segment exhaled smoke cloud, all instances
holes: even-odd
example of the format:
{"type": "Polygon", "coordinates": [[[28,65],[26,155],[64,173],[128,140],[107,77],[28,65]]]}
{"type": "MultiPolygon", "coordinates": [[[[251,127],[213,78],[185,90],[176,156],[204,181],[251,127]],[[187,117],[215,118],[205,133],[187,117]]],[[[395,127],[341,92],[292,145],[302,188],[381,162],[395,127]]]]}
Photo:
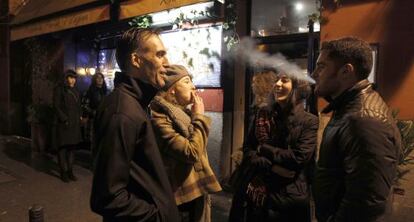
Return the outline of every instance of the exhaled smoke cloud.
{"type": "Polygon", "coordinates": [[[258,51],[255,43],[250,37],[244,37],[239,43],[233,50],[230,55],[233,59],[244,60],[249,66],[256,67],[273,68],[286,74],[291,77],[310,82],[311,84],[315,83],[314,79],[304,73],[302,69],[297,65],[288,61],[282,54],[278,53],[274,55],[269,54],[264,52],[258,51]]]}

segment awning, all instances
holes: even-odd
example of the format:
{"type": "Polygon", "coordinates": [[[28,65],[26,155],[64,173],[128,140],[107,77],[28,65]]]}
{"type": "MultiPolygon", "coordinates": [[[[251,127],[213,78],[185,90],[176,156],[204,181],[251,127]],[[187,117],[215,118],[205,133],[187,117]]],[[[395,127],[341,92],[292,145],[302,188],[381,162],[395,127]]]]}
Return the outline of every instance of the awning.
{"type": "MultiPolygon", "coordinates": [[[[13,41],[39,35],[63,30],[105,21],[110,19],[110,5],[104,5],[96,6],[100,0],[30,0],[12,20],[11,37],[11,41],[13,41]],[[89,9],[84,9],[83,5],[90,5],[89,9]],[[66,14],[59,15],[59,11],[66,14]],[[79,7],[79,10],[74,9],[79,7]],[[67,13],[69,9],[71,12],[67,13]]],[[[120,20],[179,7],[204,2],[208,2],[212,0],[130,0],[120,2],[120,20]]]]}
{"type": "Polygon", "coordinates": [[[151,13],[158,12],[169,9],[181,7],[187,5],[204,2],[208,2],[210,0],[132,0],[128,1],[120,2],[120,15],[119,19],[125,19],[129,18],[143,15],[151,13]]]}
{"type": "Polygon", "coordinates": [[[28,0],[9,0],[9,14],[15,16],[13,15],[17,15],[21,10],[28,2],[28,0]]]}
{"type": "Polygon", "coordinates": [[[12,21],[12,25],[17,24],[21,24],[27,22],[31,20],[62,11],[95,2],[100,0],[31,0],[22,2],[27,2],[18,14],[12,21]]]}
{"type": "Polygon", "coordinates": [[[110,19],[110,5],[99,5],[98,0],[30,0],[11,21],[12,28],[11,29],[11,39],[12,41],[39,35],[63,30],[81,26],[105,21],[110,19]],[[64,13],[71,9],[73,9],[71,13],[64,13]],[[74,10],[77,6],[80,10],[74,10]],[[89,4],[89,7],[82,7],[89,4]],[[63,11],[62,15],[58,14],[63,11]]]}

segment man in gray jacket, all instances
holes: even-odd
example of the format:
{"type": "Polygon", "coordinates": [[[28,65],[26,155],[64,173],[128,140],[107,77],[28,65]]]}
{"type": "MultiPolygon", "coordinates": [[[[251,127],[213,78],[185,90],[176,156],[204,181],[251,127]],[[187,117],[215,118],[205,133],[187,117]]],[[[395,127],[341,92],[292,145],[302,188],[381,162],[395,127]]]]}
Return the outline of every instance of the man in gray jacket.
{"type": "Polygon", "coordinates": [[[132,28],[124,33],[119,40],[116,53],[117,61],[122,71],[116,75],[116,89],[104,99],[97,111],[95,122],[95,137],[93,153],[95,158],[94,167],[94,175],[90,203],[93,211],[103,216],[104,221],[116,222],[161,221],[180,221],[172,190],[166,174],[147,111],[147,107],[159,88],[164,86],[166,69],[169,65],[166,55],[166,50],[157,33],[151,30],[132,28]]]}
{"type": "Polygon", "coordinates": [[[368,222],[382,220],[388,204],[396,172],[401,145],[401,138],[397,127],[389,109],[379,94],[373,89],[371,84],[367,79],[372,67],[372,56],[369,44],[359,39],[349,37],[322,43],[321,51],[313,75],[316,81],[315,93],[329,101],[329,105],[322,112],[332,112],[332,117],[324,131],[314,179],[313,189],[316,206],[316,214],[319,222],[354,221],[368,222]]]}

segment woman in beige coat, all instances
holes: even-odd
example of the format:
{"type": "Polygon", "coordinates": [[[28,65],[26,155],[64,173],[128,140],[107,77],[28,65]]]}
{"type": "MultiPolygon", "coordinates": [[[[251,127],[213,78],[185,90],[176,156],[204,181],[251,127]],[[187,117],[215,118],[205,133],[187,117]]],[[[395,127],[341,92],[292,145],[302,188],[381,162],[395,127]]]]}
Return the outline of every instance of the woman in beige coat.
{"type": "Polygon", "coordinates": [[[183,66],[177,65],[171,65],[167,70],[166,85],[153,100],[150,105],[152,119],[159,146],[175,197],[176,203],[178,206],[183,221],[211,221],[211,201],[208,194],[220,191],[221,188],[211,168],[208,160],[206,148],[208,135],[211,123],[211,119],[204,114],[204,105],[202,99],[196,94],[194,85],[188,72],[183,66]],[[186,107],[192,105],[191,110],[186,107]]]}

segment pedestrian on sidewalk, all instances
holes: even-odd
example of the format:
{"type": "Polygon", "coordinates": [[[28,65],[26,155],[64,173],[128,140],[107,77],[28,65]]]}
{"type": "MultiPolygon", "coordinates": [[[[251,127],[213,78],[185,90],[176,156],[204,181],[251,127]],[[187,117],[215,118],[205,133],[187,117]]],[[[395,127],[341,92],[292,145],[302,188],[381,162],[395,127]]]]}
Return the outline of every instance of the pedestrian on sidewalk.
{"type": "Polygon", "coordinates": [[[320,154],[317,162],[313,190],[316,207],[316,215],[319,222],[354,221],[382,221],[387,207],[391,203],[392,187],[397,171],[397,166],[401,145],[400,134],[390,110],[379,94],[374,90],[372,85],[367,79],[373,65],[370,45],[365,41],[351,37],[329,41],[322,43],[321,50],[313,76],[316,80],[315,93],[327,100],[330,104],[321,112],[326,113],[332,112],[332,117],[324,131],[320,147],[320,154]]]}
{"type": "Polygon", "coordinates": [[[101,72],[96,72],[92,77],[92,82],[87,91],[83,97],[82,102],[84,116],[87,120],[85,125],[84,138],[86,142],[90,145],[93,141],[94,131],[93,125],[95,117],[96,111],[103,99],[107,94],[107,87],[104,76],[101,72]]]}
{"type": "Polygon", "coordinates": [[[60,177],[63,182],[76,181],[77,179],[73,172],[74,154],[74,150],[76,150],[81,140],[81,131],[80,126],[81,118],[81,103],[79,93],[75,87],[77,75],[73,70],[66,70],[64,77],[64,86],[59,86],[55,89],[53,98],[57,119],[57,130],[58,162],[60,169],[60,177]]]}
{"type": "Polygon", "coordinates": [[[94,174],[90,202],[92,210],[102,216],[104,221],[110,222],[131,221],[146,221],[175,222],[179,221],[179,216],[170,185],[153,131],[147,107],[159,89],[165,85],[165,73],[169,64],[166,54],[166,50],[157,32],[150,29],[131,28],[124,33],[118,41],[116,52],[117,62],[122,72],[116,73],[116,85],[114,91],[104,98],[96,113],[95,120],[95,138],[93,143],[94,167],[94,174]]]}
{"type": "Polygon", "coordinates": [[[196,89],[186,68],[180,65],[171,65],[167,70],[166,84],[150,104],[151,116],[159,146],[174,194],[176,203],[181,214],[182,222],[211,222],[211,200],[209,194],[221,191],[221,187],[216,178],[210,166],[207,154],[207,141],[209,132],[211,125],[211,119],[204,112],[204,104],[201,98],[196,93],[196,89]],[[191,111],[187,106],[192,105],[191,111]]]}

